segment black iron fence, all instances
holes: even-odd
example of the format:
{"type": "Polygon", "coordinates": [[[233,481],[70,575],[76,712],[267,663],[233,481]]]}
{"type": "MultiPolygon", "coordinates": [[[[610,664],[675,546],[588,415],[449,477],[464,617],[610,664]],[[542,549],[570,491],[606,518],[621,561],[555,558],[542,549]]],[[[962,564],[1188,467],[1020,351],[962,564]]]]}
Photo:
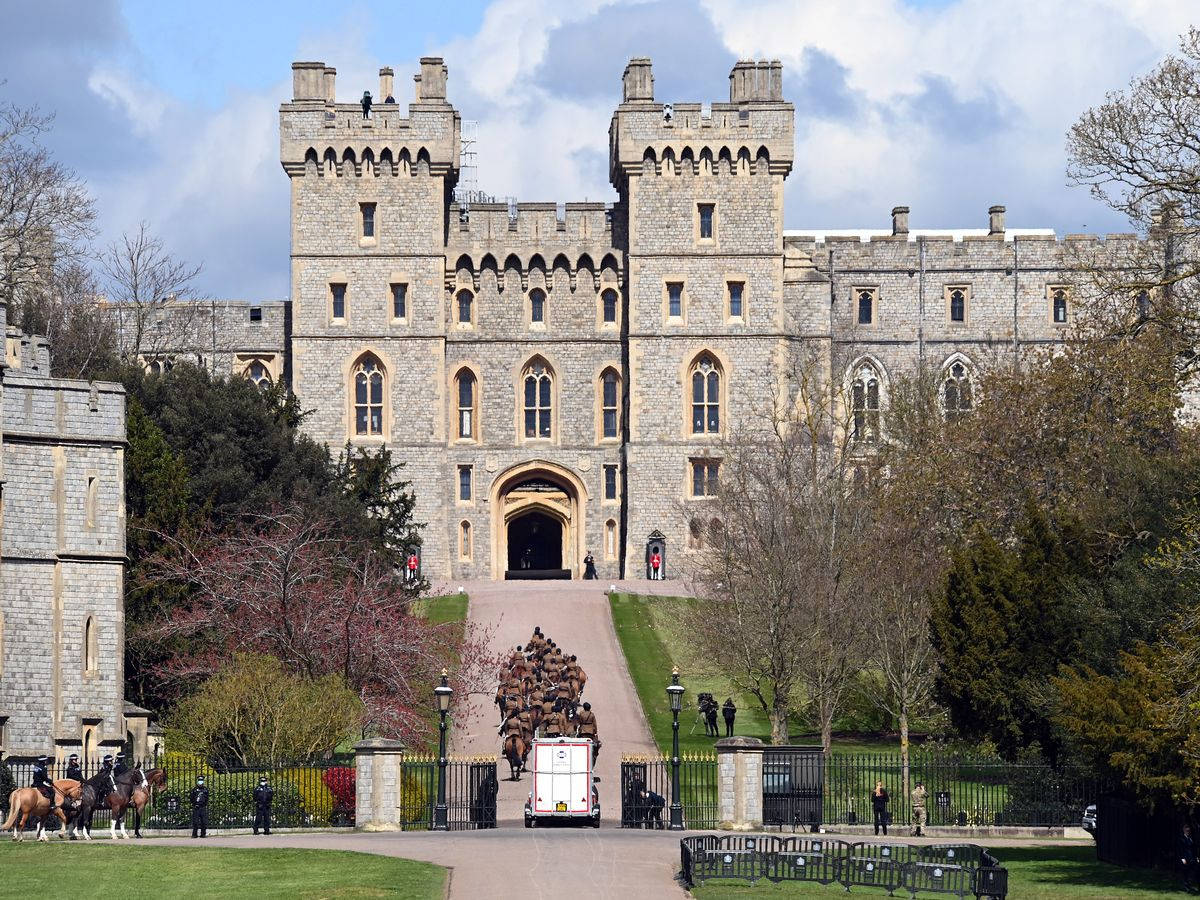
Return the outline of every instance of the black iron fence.
{"type": "MultiPolygon", "coordinates": [[[[671,789],[672,772],[670,758],[656,756],[623,757],[621,765],[621,826],[629,828],[657,828],[669,825],[669,812],[673,799],[671,789]]],[[[684,827],[692,830],[716,828],[721,823],[716,754],[689,754],[681,757],[679,778],[684,827]]]]}
{"type": "Polygon", "coordinates": [[[814,837],[738,836],[698,836],[681,840],[682,879],[690,886],[711,879],[769,880],[773,882],[800,881],[843,885],[847,891],[853,886],[877,887],[892,893],[900,889],[912,896],[922,893],[1000,899],[1007,896],[1007,870],[983,847],[967,844],[920,846],[843,841],[814,837]]]}
{"type": "MultiPolygon", "coordinates": [[[[497,799],[498,787],[497,761],[495,757],[480,756],[448,759],[446,770],[447,825],[449,830],[461,830],[495,828],[497,823],[497,799]]],[[[404,756],[401,765],[401,782],[399,788],[400,824],[402,830],[429,830],[433,827],[437,797],[438,761],[436,756],[404,756]]]]}
{"type": "Polygon", "coordinates": [[[783,746],[764,747],[762,766],[763,812],[763,825],[789,827],[793,830],[816,830],[823,820],[822,807],[824,779],[824,758],[821,747],[783,746]]]}
{"type": "Polygon", "coordinates": [[[1005,826],[1050,827],[1080,824],[1085,807],[1096,802],[1104,785],[1098,778],[1076,770],[1054,768],[1045,764],[1024,764],[920,752],[911,754],[907,786],[899,754],[832,755],[825,763],[822,822],[830,825],[871,824],[873,820],[871,793],[879,780],[889,794],[888,813],[894,825],[909,825],[912,820],[911,792],[919,780],[926,789],[926,824],[933,826],[1005,826]]]}
{"type": "MultiPolygon", "coordinates": [[[[289,828],[353,826],[355,815],[355,768],[352,756],[314,762],[260,766],[213,765],[199,757],[170,753],[154,762],[145,764],[144,769],[163,768],[167,785],[154,791],[152,801],[143,812],[141,826],[157,829],[190,828],[191,812],[190,793],[202,775],[209,792],[209,828],[251,828],[255,812],[253,792],[264,776],[273,790],[271,809],[272,827],[289,828]]],[[[3,789],[10,780],[14,787],[26,787],[32,783],[32,763],[0,763],[0,808],[6,816],[9,791],[3,789]]],[[[109,827],[109,814],[106,809],[96,809],[92,828],[109,827]]],[[[66,777],[66,765],[58,765],[50,773],[55,780],[66,777]]],[[[85,781],[97,773],[99,764],[82,767],[85,781]]],[[[127,828],[133,825],[132,812],[126,819],[127,828]]]]}

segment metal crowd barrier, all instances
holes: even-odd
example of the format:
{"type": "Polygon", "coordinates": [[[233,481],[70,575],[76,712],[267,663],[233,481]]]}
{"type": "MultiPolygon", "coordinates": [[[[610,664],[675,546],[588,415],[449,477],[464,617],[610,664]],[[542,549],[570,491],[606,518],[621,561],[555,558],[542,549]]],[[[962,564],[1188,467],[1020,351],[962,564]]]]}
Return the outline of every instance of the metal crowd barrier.
{"type": "Polygon", "coordinates": [[[729,879],[783,881],[807,881],[825,884],[839,883],[849,890],[852,886],[877,887],[892,893],[903,891],[913,898],[920,894],[946,894],[962,898],[975,897],[1002,900],[1007,896],[1007,871],[982,847],[966,844],[922,846],[834,840],[821,837],[737,836],[708,835],[681,839],[681,867],[684,881],[690,886],[711,879],[729,879]]]}

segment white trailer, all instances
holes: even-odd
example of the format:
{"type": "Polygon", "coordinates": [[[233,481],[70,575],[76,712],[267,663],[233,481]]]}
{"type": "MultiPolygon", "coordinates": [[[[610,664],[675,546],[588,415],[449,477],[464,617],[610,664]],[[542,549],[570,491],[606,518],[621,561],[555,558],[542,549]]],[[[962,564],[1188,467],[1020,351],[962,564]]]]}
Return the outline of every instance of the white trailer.
{"type": "Polygon", "coordinates": [[[528,769],[532,774],[532,787],[525,808],[525,827],[530,828],[538,821],[547,820],[565,821],[572,820],[599,828],[600,808],[598,794],[594,786],[592,763],[592,742],[587,738],[560,738],[534,739],[529,756],[528,769]]]}

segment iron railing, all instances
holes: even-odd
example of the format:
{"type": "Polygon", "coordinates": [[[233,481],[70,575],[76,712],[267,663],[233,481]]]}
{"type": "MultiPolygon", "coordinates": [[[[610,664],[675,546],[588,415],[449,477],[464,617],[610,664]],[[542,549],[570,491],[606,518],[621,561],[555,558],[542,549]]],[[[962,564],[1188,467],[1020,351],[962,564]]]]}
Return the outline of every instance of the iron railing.
{"type": "Polygon", "coordinates": [[[682,880],[690,886],[711,879],[725,879],[814,882],[824,884],[840,883],[848,890],[853,886],[878,887],[892,893],[900,889],[912,896],[934,893],[1001,900],[1007,896],[1007,871],[982,847],[966,844],[919,846],[841,841],[822,837],[720,836],[696,836],[681,840],[682,880]]]}
{"type": "MultiPolygon", "coordinates": [[[[626,756],[621,759],[621,826],[628,828],[650,828],[665,827],[669,820],[669,809],[674,799],[671,794],[671,763],[669,758],[658,756],[626,756]],[[642,797],[643,790],[663,798],[664,803],[660,808],[655,801],[642,797]]],[[[688,754],[681,757],[679,779],[684,828],[692,830],[717,828],[721,821],[716,754],[688,754]]]]}
{"type": "MultiPolygon", "coordinates": [[[[496,757],[479,756],[448,759],[446,770],[447,825],[449,830],[487,829],[496,827],[498,782],[496,757]]],[[[402,830],[429,830],[433,826],[437,796],[438,760],[436,756],[406,756],[401,761],[400,808],[400,826],[402,830]]]]}
{"type": "Polygon", "coordinates": [[[822,821],[827,824],[872,824],[873,818],[871,795],[877,781],[882,781],[889,796],[888,813],[895,826],[908,826],[912,821],[911,791],[920,780],[926,789],[926,824],[933,826],[1005,826],[1052,827],[1079,824],[1086,806],[1096,802],[1103,786],[1102,780],[1078,770],[1053,768],[1047,764],[1011,763],[960,756],[917,752],[911,756],[906,790],[900,754],[834,754],[825,761],[822,821]]]}

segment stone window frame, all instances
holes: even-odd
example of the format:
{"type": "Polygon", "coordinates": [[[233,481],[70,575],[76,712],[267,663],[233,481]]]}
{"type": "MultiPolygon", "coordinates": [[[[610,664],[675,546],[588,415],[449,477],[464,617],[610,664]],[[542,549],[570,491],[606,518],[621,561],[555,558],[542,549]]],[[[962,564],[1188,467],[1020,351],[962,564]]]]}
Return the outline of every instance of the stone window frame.
{"type": "Polygon", "coordinates": [[[879,327],[880,313],[879,307],[880,289],[879,285],[859,284],[851,287],[850,292],[852,322],[857,329],[875,329],[879,327]],[[870,293],[871,313],[871,321],[864,323],[860,321],[860,311],[861,295],[865,293],[870,293]]]}
{"type": "Polygon", "coordinates": [[[473,464],[457,464],[456,469],[456,476],[455,489],[456,505],[462,507],[473,507],[475,503],[476,492],[475,487],[474,468],[473,464]],[[463,476],[465,472],[467,479],[468,496],[465,500],[462,496],[463,476]]]}
{"type": "Polygon", "coordinates": [[[459,561],[469,563],[473,560],[473,528],[471,522],[466,519],[461,519],[458,527],[459,561]]]}
{"type": "MultiPolygon", "coordinates": [[[[393,416],[391,393],[393,368],[387,356],[374,346],[366,346],[358,349],[353,355],[349,356],[343,370],[343,383],[345,387],[345,417],[347,440],[352,444],[358,446],[373,446],[387,443],[392,432],[393,416]],[[358,434],[356,430],[356,373],[359,365],[367,356],[372,356],[378,364],[382,377],[382,388],[381,433],[370,433],[358,434]]],[[[368,392],[368,407],[371,405],[368,392]]]]}
{"type": "Polygon", "coordinates": [[[723,308],[724,320],[730,324],[746,324],[749,320],[748,311],[750,278],[743,272],[731,272],[724,275],[723,308]],[[734,315],[732,311],[732,284],[741,284],[742,288],[741,305],[741,315],[734,315]]]}
{"type": "Polygon", "coordinates": [[[1073,303],[1070,285],[1063,283],[1051,283],[1046,286],[1047,314],[1049,324],[1056,328],[1066,328],[1071,324],[1073,303]],[[1061,322],[1055,318],[1055,308],[1056,294],[1061,291],[1063,295],[1064,309],[1064,318],[1061,322]]]}
{"type": "Polygon", "coordinates": [[[967,283],[951,283],[944,286],[945,323],[949,328],[962,329],[969,328],[971,323],[971,285],[967,283]],[[963,319],[959,321],[952,319],[952,294],[960,290],[963,295],[963,319]]]}
{"type": "Polygon", "coordinates": [[[462,330],[475,330],[478,320],[478,295],[472,288],[464,285],[456,285],[452,299],[452,309],[453,323],[456,328],[462,330]],[[461,316],[461,297],[464,292],[470,296],[470,317],[468,321],[462,321],[461,316]]]}
{"type": "MultiPolygon", "coordinates": [[[[680,380],[683,387],[682,398],[681,437],[691,441],[713,439],[720,439],[727,429],[729,406],[728,399],[731,368],[725,356],[710,347],[706,346],[698,349],[689,356],[685,357],[680,373],[680,380]],[[714,432],[707,429],[708,415],[705,415],[705,431],[693,431],[693,375],[700,367],[706,358],[709,359],[718,377],[718,390],[717,401],[718,427],[714,432]]],[[[706,376],[705,381],[705,409],[709,406],[706,376]]]]}
{"type": "Polygon", "coordinates": [[[695,196],[693,207],[693,241],[695,246],[710,249],[719,247],[719,204],[716,198],[705,195],[695,196]],[[705,206],[712,206],[711,229],[711,237],[705,238],[701,236],[701,209],[705,206]]]}
{"type": "Polygon", "coordinates": [[[255,325],[259,325],[263,323],[263,307],[260,305],[253,305],[248,308],[248,323],[255,325]]]}
{"type": "Polygon", "coordinates": [[[362,200],[358,202],[359,214],[359,238],[358,243],[360,247],[374,247],[378,245],[380,227],[379,214],[379,203],[375,200],[362,200]],[[367,215],[367,209],[370,209],[371,235],[366,235],[367,215]]]}
{"type": "Polygon", "coordinates": [[[616,331],[620,329],[622,316],[621,301],[621,293],[619,285],[613,282],[602,282],[597,297],[596,325],[601,330],[616,331]],[[605,321],[604,314],[604,295],[610,291],[616,296],[614,321],[610,322],[605,321]]]}
{"type": "Polygon", "coordinates": [[[250,375],[250,369],[257,362],[266,369],[267,377],[272,385],[277,384],[281,376],[281,358],[278,354],[266,353],[252,353],[238,353],[234,355],[232,374],[236,377],[245,378],[253,382],[254,380],[250,375]]]}
{"type": "Polygon", "coordinates": [[[531,285],[525,294],[524,303],[524,319],[527,328],[538,331],[547,330],[549,317],[550,295],[545,287],[538,285],[531,285]],[[538,291],[542,296],[542,321],[533,321],[533,294],[538,291]]]}
{"type": "Polygon", "coordinates": [[[970,414],[977,408],[980,397],[979,386],[976,367],[966,355],[960,352],[954,352],[941,365],[938,386],[938,407],[945,421],[951,422],[970,414]],[[946,405],[947,394],[946,389],[952,379],[956,382],[956,407],[952,410],[946,405]],[[961,406],[962,386],[964,382],[969,390],[968,407],[961,406]],[[961,367],[961,374],[955,374],[955,367],[961,367]]]}
{"type": "Polygon", "coordinates": [[[618,443],[621,438],[623,419],[623,380],[619,364],[615,362],[605,362],[597,371],[594,382],[596,394],[595,411],[595,433],[597,443],[606,444],[618,443]],[[616,424],[615,435],[606,436],[604,426],[605,410],[611,408],[604,405],[604,379],[610,373],[616,377],[616,402],[615,406],[616,424]]]}
{"type": "Polygon", "coordinates": [[[344,328],[348,326],[350,319],[350,302],[349,279],[343,272],[337,272],[330,275],[327,280],[326,290],[327,300],[327,319],[329,325],[344,328]],[[335,316],[335,308],[334,303],[335,287],[340,285],[343,289],[342,317],[335,316]]]}
{"type": "MultiPolygon", "coordinates": [[[[845,378],[846,422],[850,430],[850,440],[855,446],[867,446],[879,443],[884,433],[884,408],[888,391],[886,372],[882,364],[873,356],[865,355],[855,360],[847,369],[845,378]],[[856,394],[858,385],[865,373],[870,373],[876,383],[875,406],[864,405],[860,410],[857,405],[856,394]],[[862,426],[869,433],[861,436],[858,432],[862,426]],[[860,427],[858,419],[860,412],[863,416],[863,423],[860,427]]],[[[870,398],[869,382],[863,382],[863,404],[870,398]]]]}
{"type": "Polygon", "coordinates": [[[687,327],[689,299],[686,278],[681,274],[666,274],[662,279],[661,297],[662,307],[662,319],[665,325],[687,327]],[[670,314],[670,288],[672,284],[680,284],[680,316],[674,316],[670,314]]]}
{"type": "Polygon", "coordinates": [[[722,462],[721,458],[708,455],[689,456],[686,471],[686,480],[685,495],[689,500],[706,501],[715,499],[719,488],[720,468],[722,462]],[[697,468],[704,467],[702,482],[703,493],[698,494],[695,492],[697,468]]]}
{"type": "Polygon", "coordinates": [[[605,520],[604,529],[604,556],[605,560],[610,562],[618,560],[618,548],[619,540],[616,520],[611,517],[605,520]]]}
{"type": "Polygon", "coordinates": [[[88,469],[85,473],[85,487],[84,510],[85,527],[89,530],[95,530],[99,517],[99,491],[100,487],[99,472],[94,469],[88,469]]]}
{"type": "Polygon", "coordinates": [[[514,370],[514,396],[516,401],[514,405],[515,431],[518,444],[541,445],[558,445],[560,433],[560,398],[558,368],[549,356],[539,352],[530,355],[514,370]],[[525,385],[526,377],[539,362],[550,380],[550,436],[525,437],[525,385]]]}
{"type": "Polygon", "coordinates": [[[600,495],[602,505],[619,505],[621,489],[619,465],[614,463],[605,463],[601,465],[601,484],[600,495]],[[610,470],[614,473],[614,492],[612,497],[608,496],[607,488],[608,486],[608,474],[610,470]]]}
{"type": "Polygon", "coordinates": [[[389,277],[387,290],[388,320],[393,325],[409,325],[412,318],[412,278],[405,272],[392,272],[389,277]],[[395,316],[395,290],[397,286],[404,286],[404,307],[405,315],[400,317],[395,316]]]}
{"type": "Polygon", "coordinates": [[[88,611],[85,616],[81,634],[81,653],[82,675],[88,679],[98,677],[100,673],[98,626],[94,612],[88,611]]]}
{"type": "Polygon", "coordinates": [[[449,386],[451,415],[450,416],[451,426],[449,434],[451,444],[479,444],[482,439],[481,403],[482,381],[479,366],[472,361],[460,361],[452,372],[449,386]],[[462,408],[459,403],[460,378],[465,373],[469,373],[474,381],[474,389],[472,397],[471,436],[461,436],[460,417],[462,408]]]}

